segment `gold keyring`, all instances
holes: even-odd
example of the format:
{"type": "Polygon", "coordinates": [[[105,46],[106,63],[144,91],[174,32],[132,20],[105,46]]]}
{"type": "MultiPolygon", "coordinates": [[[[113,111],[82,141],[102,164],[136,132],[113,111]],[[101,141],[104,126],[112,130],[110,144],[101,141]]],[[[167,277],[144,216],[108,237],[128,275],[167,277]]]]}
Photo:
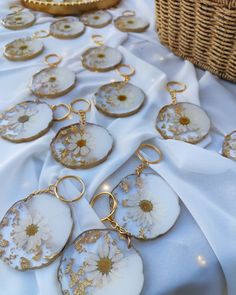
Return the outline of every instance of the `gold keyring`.
{"type": "Polygon", "coordinates": [[[104,39],[102,35],[99,34],[95,34],[91,36],[92,41],[96,44],[100,46],[104,45],[104,39]]]}
{"type": "Polygon", "coordinates": [[[80,98],[73,100],[71,104],[71,111],[76,114],[80,114],[81,110],[82,111],[85,113],[89,112],[91,108],[91,102],[88,100],[83,98],[80,98]],[[88,106],[85,110],[81,109],[80,110],[76,110],[74,107],[75,104],[79,102],[85,102],[88,106]]]}
{"type": "Polygon", "coordinates": [[[66,203],[71,203],[77,201],[81,199],[85,192],[85,185],[81,177],[73,175],[68,175],[60,178],[53,187],[54,189],[55,196],[60,200],[66,203]],[[66,199],[59,193],[58,189],[59,185],[66,179],[73,179],[79,182],[82,186],[82,191],[81,191],[79,196],[71,200],[68,200],[66,199]]]}
{"type": "Polygon", "coordinates": [[[125,64],[121,64],[117,66],[116,69],[116,70],[119,74],[120,75],[123,77],[130,77],[134,75],[135,74],[135,70],[131,65],[125,64]],[[127,68],[130,72],[126,73],[123,73],[121,69],[123,68],[127,68]]]}
{"type": "Polygon", "coordinates": [[[126,10],[121,14],[124,16],[135,16],[135,11],[131,10],[126,10]]]}
{"type": "Polygon", "coordinates": [[[71,106],[67,104],[61,103],[56,105],[51,106],[51,108],[54,112],[55,111],[59,108],[61,107],[67,110],[66,114],[64,116],[57,118],[55,116],[53,117],[53,121],[58,122],[66,120],[70,115],[72,111],[71,108],[71,106]]]}
{"type": "Polygon", "coordinates": [[[157,147],[151,144],[147,144],[143,143],[144,144],[141,144],[136,152],[136,154],[141,161],[147,164],[156,164],[160,162],[163,158],[163,155],[160,149],[157,147]],[[148,148],[156,152],[159,156],[160,157],[156,160],[152,161],[147,160],[141,153],[141,150],[144,148],[148,148]]]}
{"type": "Polygon", "coordinates": [[[39,30],[41,31],[37,31],[33,33],[32,38],[37,39],[45,38],[51,35],[50,34],[48,31],[44,30],[39,30]]]}
{"type": "Polygon", "coordinates": [[[176,81],[171,81],[166,84],[166,88],[169,93],[180,93],[184,92],[187,88],[187,85],[184,83],[176,81]],[[172,86],[179,86],[183,88],[177,89],[177,90],[172,88],[172,86]]]}
{"type": "Polygon", "coordinates": [[[24,10],[24,7],[21,6],[17,4],[11,4],[9,7],[9,9],[13,12],[18,13],[16,12],[20,12],[24,10]]]}
{"type": "Polygon", "coordinates": [[[102,192],[96,195],[91,199],[90,204],[93,209],[94,206],[96,201],[103,196],[106,195],[109,197],[112,202],[111,212],[106,217],[102,218],[101,219],[102,222],[109,221],[113,216],[117,208],[118,204],[116,199],[112,193],[108,192],[102,192]]]}
{"type": "Polygon", "coordinates": [[[55,67],[59,64],[61,63],[62,59],[63,58],[59,55],[54,53],[50,54],[49,54],[44,57],[44,60],[46,64],[50,67],[55,67]],[[57,61],[53,62],[48,61],[52,58],[56,58],[56,60],[57,61]]]}

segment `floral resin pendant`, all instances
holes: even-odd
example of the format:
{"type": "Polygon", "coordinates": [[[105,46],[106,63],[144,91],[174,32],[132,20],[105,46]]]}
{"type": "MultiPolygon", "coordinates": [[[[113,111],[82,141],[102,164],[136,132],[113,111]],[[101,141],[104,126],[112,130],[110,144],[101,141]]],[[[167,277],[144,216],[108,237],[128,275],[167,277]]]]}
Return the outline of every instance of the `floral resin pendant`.
{"type": "Polygon", "coordinates": [[[50,35],[56,38],[61,39],[72,39],[76,38],[80,36],[84,33],[85,29],[85,25],[76,18],[72,17],[66,17],[53,22],[50,26],[50,35]]]}
{"type": "Polygon", "coordinates": [[[19,12],[12,13],[5,16],[2,20],[2,25],[6,28],[12,30],[19,30],[27,28],[33,25],[35,21],[36,20],[34,15],[31,12],[27,11],[17,11],[19,12]]]}
{"type": "Polygon", "coordinates": [[[147,20],[141,17],[138,17],[136,16],[134,11],[125,11],[122,16],[121,16],[114,20],[114,23],[117,29],[124,32],[129,32],[140,33],[146,31],[150,24],[149,23],[147,20]]]}
{"type": "Polygon", "coordinates": [[[232,160],[236,161],[236,130],[231,133],[225,136],[225,139],[223,144],[222,153],[224,156],[232,160]]]}
{"type": "Polygon", "coordinates": [[[104,127],[86,122],[86,112],[89,111],[91,105],[89,101],[82,99],[77,99],[72,104],[72,111],[80,115],[81,117],[81,122],[76,124],[70,125],[60,129],[51,143],[51,149],[53,157],[59,162],[63,165],[67,167],[72,169],[81,168],[90,168],[95,166],[105,161],[111,152],[113,147],[113,137],[104,127]],[[86,111],[76,111],[73,107],[74,104],[81,101],[88,103],[89,107],[86,111]]]}
{"type": "Polygon", "coordinates": [[[122,294],[139,295],[142,290],[144,279],[142,259],[136,250],[132,247],[128,248],[126,239],[116,231],[107,229],[96,229],[84,232],[64,251],[58,272],[59,281],[64,295],[78,295],[87,294],[100,295],[109,294],[118,295],[122,294]]]}
{"type": "Polygon", "coordinates": [[[181,102],[177,103],[176,98],[176,94],[182,92],[186,90],[186,85],[182,83],[172,81],[167,84],[167,89],[171,95],[173,103],[169,105],[163,107],[158,114],[156,121],[156,128],[164,139],[172,139],[184,141],[188,143],[195,144],[203,140],[207,136],[210,131],[211,123],[209,118],[205,111],[200,107],[194,104],[186,102],[181,102]],[[180,86],[184,89],[172,89],[172,86],[180,86]]]}
{"type": "Polygon", "coordinates": [[[39,192],[35,195],[31,195],[25,199],[16,203],[8,210],[0,224],[0,250],[1,260],[3,261],[11,267],[22,271],[40,268],[48,265],[54,261],[62,251],[70,236],[73,226],[73,221],[70,206],[56,198],[53,198],[50,191],[46,192],[39,192]]]}
{"type": "Polygon", "coordinates": [[[101,28],[107,26],[112,20],[112,16],[109,12],[101,10],[97,11],[82,14],[80,17],[80,21],[81,21],[87,26],[95,28],[101,28]]]}
{"type": "Polygon", "coordinates": [[[68,93],[75,87],[76,83],[76,76],[74,72],[67,68],[63,67],[56,67],[62,60],[58,55],[54,54],[50,54],[45,57],[45,61],[49,67],[43,69],[33,75],[31,85],[30,87],[33,94],[40,98],[56,98],[64,95],[68,93]],[[53,57],[56,57],[58,60],[52,63],[48,60],[53,57]]]}
{"type": "Polygon", "coordinates": [[[95,43],[99,45],[101,46],[99,46],[90,48],[85,51],[82,55],[82,65],[87,69],[91,71],[106,72],[115,69],[117,65],[119,65],[122,61],[122,55],[117,49],[110,47],[104,45],[103,41],[98,41],[98,39],[102,37],[99,35],[93,35],[92,37],[95,43]]]}

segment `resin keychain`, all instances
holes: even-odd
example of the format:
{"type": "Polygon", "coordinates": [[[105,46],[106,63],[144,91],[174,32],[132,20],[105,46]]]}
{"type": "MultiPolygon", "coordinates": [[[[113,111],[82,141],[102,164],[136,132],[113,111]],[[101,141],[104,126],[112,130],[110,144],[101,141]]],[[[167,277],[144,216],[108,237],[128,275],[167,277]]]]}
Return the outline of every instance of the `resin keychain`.
{"type": "Polygon", "coordinates": [[[20,143],[32,141],[37,139],[41,137],[49,131],[53,123],[56,122],[62,121],[68,118],[71,113],[70,105],[64,104],[60,104],[52,106],[44,102],[34,101],[25,101],[17,104],[8,110],[4,111],[0,116],[0,136],[4,139],[14,143],[20,143]],[[66,113],[61,117],[57,117],[54,112],[59,108],[66,109],[66,113]]]}
{"type": "Polygon", "coordinates": [[[1,260],[16,270],[23,271],[45,267],[54,261],[61,253],[68,241],[72,233],[74,223],[71,210],[69,203],[80,200],[84,194],[85,190],[85,185],[80,177],[68,175],[61,178],[54,184],[45,189],[39,190],[32,193],[24,199],[17,202],[8,210],[0,224],[0,254],[1,260]],[[59,191],[59,186],[67,179],[73,179],[80,183],[81,191],[74,199],[66,199],[59,191]]]}
{"type": "Polygon", "coordinates": [[[80,116],[80,122],[65,127],[59,130],[54,138],[51,143],[51,148],[52,154],[55,160],[59,162],[63,165],[67,167],[72,169],[81,168],[88,168],[93,167],[105,161],[111,152],[113,147],[113,138],[111,134],[103,127],[98,125],[86,122],[86,114],[91,108],[91,104],[88,100],[81,98],[74,100],[71,104],[71,108],[72,112],[80,116]],[[74,108],[77,103],[83,104],[87,104],[89,106],[84,110],[82,107],[78,110],[74,108]]]}
{"type": "Polygon", "coordinates": [[[40,98],[56,98],[64,95],[68,93],[75,87],[76,83],[76,76],[74,72],[69,69],[65,67],[58,67],[63,58],[56,54],[50,54],[45,57],[45,62],[49,67],[45,68],[34,74],[32,80],[30,88],[33,94],[40,98]],[[53,62],[50,62],[50,58],[54,60],[53,62]]]}
{"type": "Polygon", "coordinates": [[[94,35],[93,34],[92,39],[98,46],[87,49],[82,55],[82,66],[91,71],[104,72],[110,71],[116,68],[116,66],[122,62],[122,55],[117,49],[107,46],[104,45],[103,38],[101,35],[94,35]]]}
{"type": "Polygon", "coordinates": [[[114,25],[115,23],[116,28],[123,32],[129,32],[140,33],[146,31],[150,24],[149,23],[147,20],[141,17],[137,17],[134,11],[127,10],[123,12],[122,16],[121,16],[114,20],[114,25]]]}
{"type": "Polygon", "coordinates": [[[234,131],[227,135],[226,135],[223,143],[222,152],[223,156],[224,156],[232,160],[236,161],[236,130],[234,130],[234,131]]]}
{"type": "MultiPolygon", "coordinates": [[[[85,294],[103,295],[108,294],[118,295],[122,294],[139,295],[142,290],[144,281],[143,266],[142,258],[135,248],[130,244],[130,240],[125,231],[117,225],[115,229],[94,229],[83,232],[63,253],[58,271],[58,276],[62,291],[64,295],[85,294]]],[[[106,217],[100,220],[105,221],[109,221],[114,213],[117,205],[114,197],[110,193],[104,192],[94,197],[91,202],[92,206],[97,199],[103,195],[108,195],[111,199],[113,203],[112,212],[106,217]]]]}
{"type": "Polygon", "coordinates": [[[133,84],[129,83],[130,77],[134,75],[135,71],[131,66],[125,64],[121,64],[117,66],[116,70],[125,81],[117,81],[101,86],[95,94],[95,105],[97,109],[106,115],[117,118],[120,117],[126,117],[134,114],[138,112],[143,105],[145,100],[145,95],[143,91],[139,88],[133,84]]]}
{"type": "Polygon", "coordinates": [[[66,17],[62,18],[53,22],[50,26],[50,35],[56,38],[61,39],[72,39],[76,38],[80,36],[85,32],[85,28],[84,24],[74,17],[66,17]]]}
{"type": "Polygon", "coordinates": [[[35,32],[32,37],[30,37],[20,38],[13,41],[4,46],[4,55],[8,60],[15,61],[23,61],[32,59],[36,57],[42,53],[44,49],[44,44],[39,39],[48,37],[49,33],[48,32],[44,30],[40,30],[40,31],[35,32]]]}
{"type": "Polygon", "coordinates": [[[184,141],[193,144],[195,144],[203,140],[208,134],[210,130],[211,124],[210,120],[206,112],[202,108],[197,105],[191,103],[185,102],[178,102],[176,97],[177,93],[181,93],[185,91],[188,87],[183,83],[172,81],[167,84],[167,90],[170,94],[172,99],[172,104],[164,106],[160,111],[157,117],[156,122],[156,127],[159,132],[163,138],[168,139],[172,139],[184,141]]]}
{"type": "Polygon", "coordinates": [[[19,30],[27,28],[31,26],[35,23],[36,18],[35,17],[30,11],[24,10],[24,8],[20,6],[16,5],[10,7],[10,8],[12,11],[13,12],[9,14],[2,18],[2,25],[6,28],[12,30],[19,30]]]}
{"type": "Polygon", "coordinates": [[[106,26],[111,23],[112,19],[112,15],[108,12],[103,10],[100,10],[91,12],[85,13],[83,13],[80,17],[80,21],[81,21],[87,26],[94,28],[102,28],[106,26]]]}
{"type": "Polygon", "coordinates": [[[143,173],[144,170],[149,167],[150,164],[158,164],[162,159],[162,153],[157,147],[150,144],[141,144],[136,154],[142,163],[136,168],[135,174],[131,174],[123,178],[119,184],[112,190],[112,193],[117,200],[118,204],[116,211],[113,215],[115,221],[133,237],[143,240],[148,240],[157,238],[157,237],[166,233],[173,227],[180,214],[179,198],[162,177],[156,174],[150,173],[143,173]],[[144,148],[152,150],[158,154],[158,160],[150,161],[143,156],[141,152],[144,148]]]}

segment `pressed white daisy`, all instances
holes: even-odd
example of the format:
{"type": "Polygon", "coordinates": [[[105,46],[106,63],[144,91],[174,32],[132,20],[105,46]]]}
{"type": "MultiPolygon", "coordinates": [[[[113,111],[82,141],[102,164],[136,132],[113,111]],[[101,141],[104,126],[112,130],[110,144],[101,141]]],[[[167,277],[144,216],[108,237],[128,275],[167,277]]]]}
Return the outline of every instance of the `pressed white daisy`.
{"type": "Polygon", "coordinates": [[[32,214],[29,212],[28,216],[24,219],[19,220],[19,224],[14,227],[12,234],[13,241],[14,241],[18,248],[22,248],[27,251],[33,251],[37,249],[37,247],[41,246],[42,242],[47,242],[50,238],[51,234],[50,233],[50,228],[49,228],[46,220],[44,219],[37,213],[32,214]]]}
{"type": "Polygon", "coordinates": [[[77,133],[79,134],[71,135],[68,140],[69,142],[69,143],[67,147],[68,150],[72,152],[74,156],[78,157],[80,156],[84,156],[88,155],[91,150],[92,144],[93,144],[92,137],[87,133],[81,134],[77,133]]]}
{"type": "Polygon", "coordinates": [[[18,39],[14,41],[9,45],[7,49],[8,53],[8,54],[15,55],[20,55],[18,56],[30,54],[32,52],[32,48],[30,47],[30,43],[31,39],[30,38],[27,38],[23,39],[18,39]]]}

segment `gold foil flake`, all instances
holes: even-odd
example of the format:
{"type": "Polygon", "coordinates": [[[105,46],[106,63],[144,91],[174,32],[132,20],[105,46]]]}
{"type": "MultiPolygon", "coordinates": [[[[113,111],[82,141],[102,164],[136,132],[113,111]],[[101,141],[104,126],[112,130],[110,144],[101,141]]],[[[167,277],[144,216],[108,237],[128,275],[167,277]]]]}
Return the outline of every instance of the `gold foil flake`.
{"type": "Polygon", "coordinates": [[[80,281],[77,286],[74,290],[74,292],[73,290],[74,295],[85,295],[87,294],[86,289],[87,287],[92,286],[92,281],[90,281],[86,279],[84,281],[80,281]]]}
{"type": "Polygon", "coordinates": [[[38,261],[41,259],[42,255],[42,251],[40,247],[38,245],[36,251],[36,252],[34,256],[32,258],[33,260],[38,261]]]}
{"type": "Polygon", "coordinates": [[[80,239],[80,243],[85,244],[95,243],[100,237],[101,235],[101,233],[97,231],[90,231],[86,233],[85,233],[83,237],[80,239]]]}
{"type": "Polygon", "coordinates": [[[30,261],[27,259],[23,257],[21,257],[21,261],[20,262],[22,270],[26,270],[30,268],[30,261]]]}
{"type": "Polygon", "coordinates": [[[86,250],[83,246],[80,241],[77,241],[75,244],[75,248],[79,253],[86,252],[86,250]]]}
{"type": "Polygon", "coordinates": [[[142,181],[141,177],[137,177],[136,180],[136,184],[137,188],[142,189],[143,187],[143,179],[142,181]]]}
{"type": "Polygon", "coordinates": [[[10,243],[6,240],[2,240],[1,242],[0,240],[0,247],[7,247],[9,244],[10,243]]]}
{"type": "Polygon", "coordinates": [[[3,218],[2,223],[1,221],[0,227],[2,228],[8,225],[9,220],[7,218],[3,218]]]}
{"type": "Polygon", "coordinates": [[[0,250],[0,257],[6,252],[4,250],[0,250]]]}
{"type": "Polygon", "coordinates": [[[127,180],[125,180],[121,182],[120,185],[121,189],[125,192],[128,193],[129,191],[129,184],[127,180]]]}

